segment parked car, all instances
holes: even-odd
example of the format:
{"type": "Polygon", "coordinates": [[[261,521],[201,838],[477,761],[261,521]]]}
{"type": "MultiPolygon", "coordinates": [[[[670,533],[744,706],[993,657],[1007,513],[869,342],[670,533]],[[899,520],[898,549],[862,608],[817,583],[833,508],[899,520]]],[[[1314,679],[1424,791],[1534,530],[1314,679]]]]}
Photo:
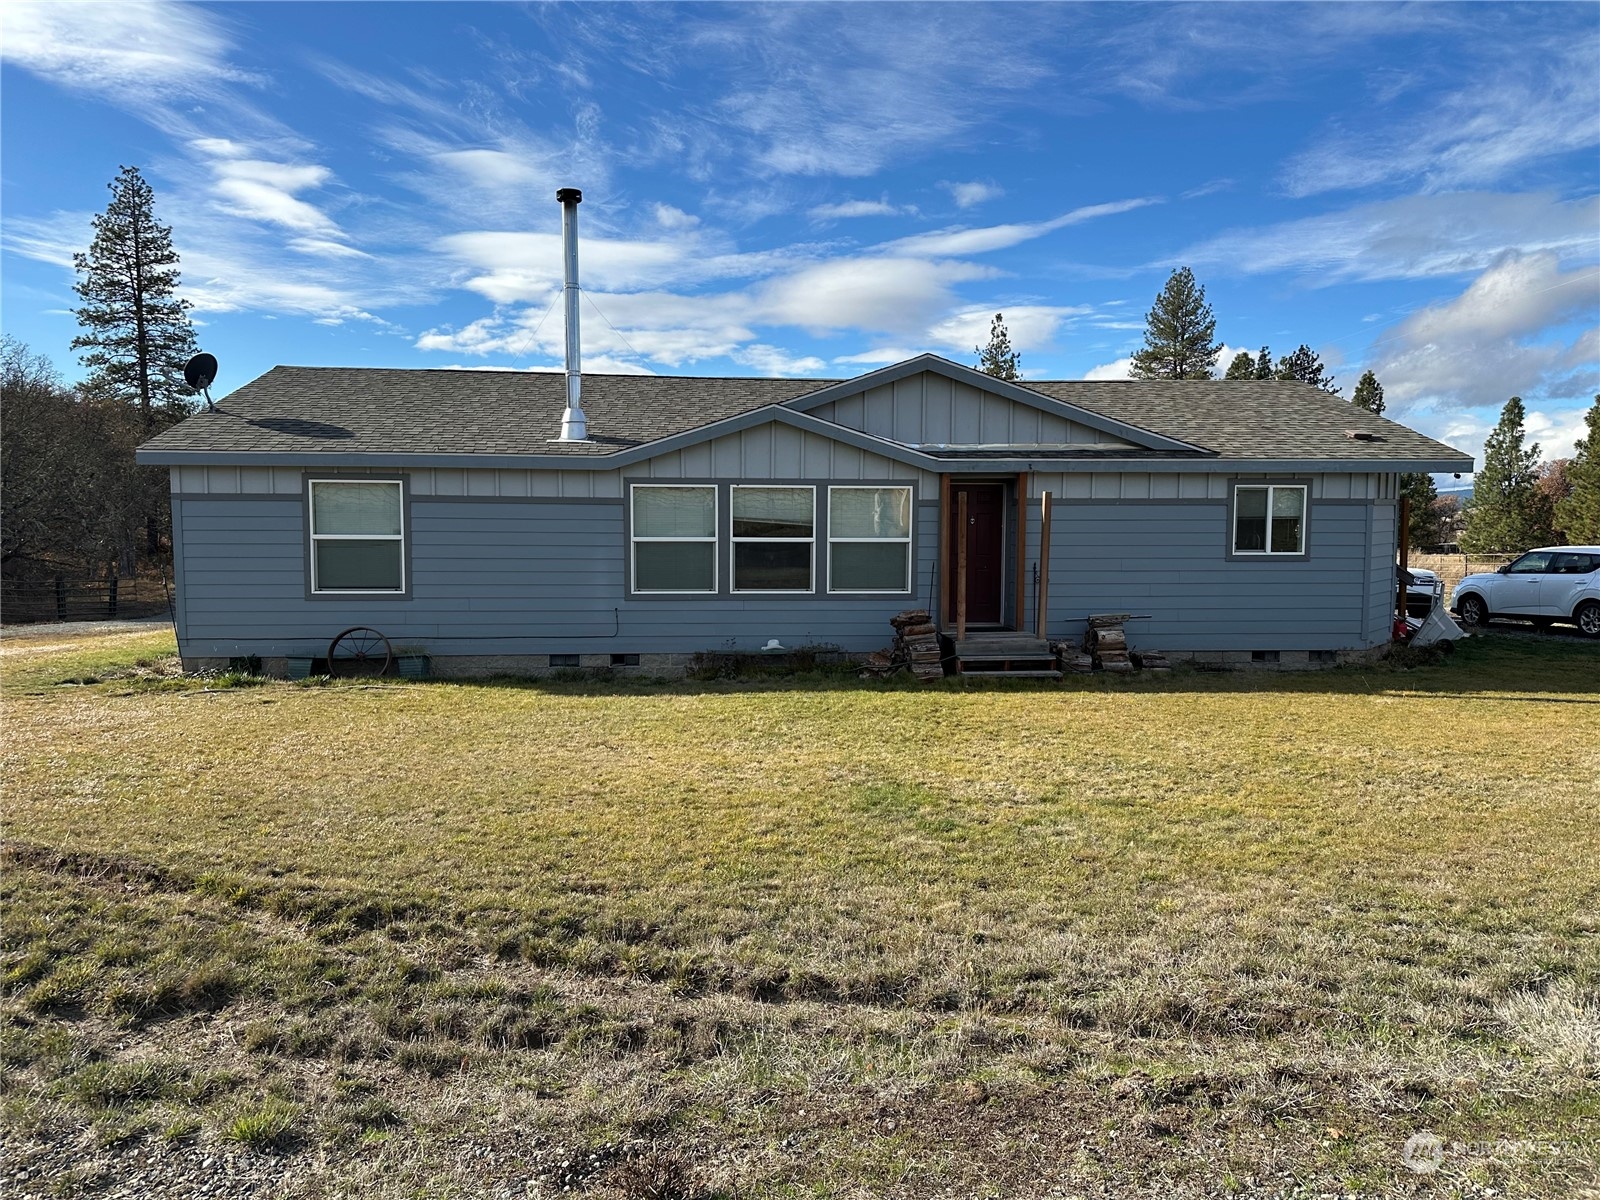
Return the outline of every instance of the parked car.
{"type": "Polygon", "coordinates": [[[1556,622],[1573,622],[1585,636],[1600,637],[1600,546],[1562,546],[1533,549],[1495,572],[1468,576],[1455,588],[1450,606],[1465,626],[1482,625],[1494,616],[1523,617],[1542,627],[1556,622]]]}
{"type": "Polygon", "coordinates": [[[1402,568],[1397,565],[1397,579],[1405,584],[1407,615],[1413,617],[1426,617],[1432,610],[1439,580],[1436,573],[1425,569],[1402,568]]]}

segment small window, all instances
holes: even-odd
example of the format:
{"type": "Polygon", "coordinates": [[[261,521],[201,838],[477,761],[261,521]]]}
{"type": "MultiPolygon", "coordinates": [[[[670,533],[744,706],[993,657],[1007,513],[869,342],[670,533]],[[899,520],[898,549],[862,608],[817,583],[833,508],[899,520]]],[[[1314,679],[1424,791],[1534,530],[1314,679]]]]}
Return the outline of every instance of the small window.
{"type": "Polygon", "coordinates": [[[815,488],[733,485],[731,492],[732,518],[732,589],[736,592],[809,592],[813,590],[815,488]]]}
{"type": "Polygon", "coordinates": [[[1279,663],[1281,655],[1279,651],[1257,650],[1252,652],[1252,661],[1259,663],[1279,663]]]}
{"type": "Polygon", "coordinates": [[[1305,553],[1305,528],[1306,488],[1302,485],[1242,485],[1235,487],[1234,554],[1300,555],[1305,553]]]}
{"type": "Polygon", "coordinates": [[[635,667],[640,665],[640,656],[636,653],[611,653],[610,658],[610,665],[614,667],[627,667],[631,666],[635,667]]]}
{"type": "Polygon", "coordinates": [[[717,590],[716,569],[716,490],[713,486],[643,485],[632,486],[632,586],[635,593],[713,593],[717,590]]]}
{"type": "Polygon", "coordinates": [[[866,487],[844,486],[829,488],[829,592],[909,593],[911,587],[912,488],[908,487],[866,487]]]}
{"type": "Polygon", "coordinates": [[[579,667],[581,662],[580,655],[575,653],[566,654],[549,654],[549,668],[574,668],[579,667]]]}
{"type": "Polygon", "coordinates": [[[313,593],[348,593],[401,592],[405,590],[403,544],[404,540],[402,487],[400,481],[374,480],[311,481],[310,486],[310,513],[312,585],[313,593]]]}

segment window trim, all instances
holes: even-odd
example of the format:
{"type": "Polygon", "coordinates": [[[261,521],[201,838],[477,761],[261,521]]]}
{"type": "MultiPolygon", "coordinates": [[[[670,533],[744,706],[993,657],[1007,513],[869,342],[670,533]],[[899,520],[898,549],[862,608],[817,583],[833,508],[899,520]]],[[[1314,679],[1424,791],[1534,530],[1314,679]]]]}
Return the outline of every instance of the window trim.
{"type": "Polygon", "coordinates": [[[729,595],[811,595],[817,592],[816,546],[819,516],[817,509],[817,488],[815,484],[764,482],[757,483],[729,483],[729,595]],[[811,494],[811,536],[807,538],[785,538],[738,536],[733,532],[736,519],[736,494],[741,490],[805,490],[811,494]],[[737,547],[741,544],[762,544],[809,544],[808,585],[805,589],[741,588],[737,587],[737,547]]]}
{"type": "Polygon", "coordinates": [[[915,573],[914,553],[916,522],[916,490],[913,484],[896,482],[884,484],[865,484],[857,483],[827,486],[828,497],[827,568],[827,594],[855,596],[895,596],[910,595],[914,589],[915,573]],[[904,538],[869,538],[835,537],[833,531],[832,496],[836,490],[878,490],[900,489],[908,494],[908,528],[904,538]],[[905,587],[896,590],[839,588],[833,585],[831,548],[835,544],[903,544],[906,548],[905,587]]]}
{"type": "Polygon", "coordinates": [[[383,477],[328,475],[308,475],[304,478],[304,504],[306,563],[305,583],[307,598],[328,599],[359,597],[365,599],[407,599],[411,596],[410,545],[408,512],[410,499],[409,482],[407,476],[383,477]],[[400,502],[400,534],[320,534],[316,532],[315,511],[315,485],[323,483],[394,486],[398,489],[400,502]],[[317,579],[317,542],[338,540],[357,541],[393,541],[399,544],[400,588],[320,588],[317,579]]]}
{"type": "Polygon", "coordinates": [[[626,509],[628,528],[628,591],[630,596],[715,596],[720,594],[720,558],[719,547],[721,528],[720,488],[714,483],[668,482],[630,482],[626,509]],[[637,535],[634,517],[634,493],[643,488],[666,488],[682,490],[710,490],[713,502],[712,534],[708,537],[654,537],[637,535]],[[640,543],[678,543],[711,544],[713,548],[711,587],[707,589],[640,589],[637,582],[637,559],[636,546],[640,543]]]}
{"type": "Polygon", "coordinates": [[[1312,498],[1311,481],[1306,479],[1232,479],[1229,484],[1228,523],[1226,548],[1228,561],[1304,561],[1310,558],[1310,533],[1312,498]],[[1300,548],[1294,551],[1271,551],[1271,517],[1274,491],[1296,489],[1303,493],[1300,548]],[[1267,547],[1261,550],[1242,550],[1237,547],[1239,492],[1245,489],[1261,489],[1267,491],[1267,547]]]}

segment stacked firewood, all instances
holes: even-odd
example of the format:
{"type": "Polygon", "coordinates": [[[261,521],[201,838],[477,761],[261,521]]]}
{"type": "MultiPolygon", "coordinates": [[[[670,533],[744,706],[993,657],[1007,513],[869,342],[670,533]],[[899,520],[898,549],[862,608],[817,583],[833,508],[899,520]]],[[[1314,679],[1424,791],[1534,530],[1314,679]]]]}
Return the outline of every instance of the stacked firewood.
{"type": "Polygon", "coordinates": [[[1058,669],[1065,673],[1088,674],[1095,669],[1093,655],[1076,642],[1063,640],[1050,643],[1051,649],[1056,658],[1058,669]]]}
{"type": "Polygon", "coordinates": [[[1131,672],[1134,668],[1130,660],[1125,631],[1123,626],[1131,614],[1094,614],[1089,616],[1084,649],[1090,653],[1096,668],[1118,673],[1131,672]]]}
{"type": "Polygon", "coordinates": [[[1131,657],[1134,664],[1143,670],[1152,671],[1168,671],[1172,670],[1170,662],[1164,654],[1152,651],[1132,652],[1131,657]]]}
{"type": "Polygon", "coordinates": [[[905,664],[919,680],[926,682],[944,677],[943,659],[937,631],[927,610],[905,610],[889,620],[896,633],[893,649],[894,661],[905,664]]]}

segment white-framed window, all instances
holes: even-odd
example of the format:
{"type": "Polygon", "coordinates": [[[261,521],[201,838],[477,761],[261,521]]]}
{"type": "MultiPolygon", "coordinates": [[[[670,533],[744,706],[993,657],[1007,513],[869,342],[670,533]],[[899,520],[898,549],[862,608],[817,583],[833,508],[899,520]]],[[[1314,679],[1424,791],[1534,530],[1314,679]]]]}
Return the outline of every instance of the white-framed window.
{"type": "Polygon", "coordinates": [[[717,488],[711,485],[631,484],[631,530],[632,590],[636,593],[713,593],[717,592],[717,488]]]}
{"type": "Polygon", "coordinates": [[[1237,555],[1305,555],[1307,486],[1287,484],[1256,485],[1238,484],[1234,490],[1233,553],[1237,555]]]}
{"type": "Polygon", "coordinates": [[[733,592],[769,592],[808,593],[814,590],[815,526],[815,487],[803,486],[737,485],[731,486],[732,584],[733,592]]]}
{"type": "Polygon", "coordinates": [[[911,588],[912,488],[908,486],[829,486],[828,592],[910,593],[911,588]]]}
{"type": "Polygon", "coordinates": [[[403,487],[399,480],[310,480],[309,484],[312,592],[318,594],[377,593],[405,593],[405,576],[403,487]]]}

